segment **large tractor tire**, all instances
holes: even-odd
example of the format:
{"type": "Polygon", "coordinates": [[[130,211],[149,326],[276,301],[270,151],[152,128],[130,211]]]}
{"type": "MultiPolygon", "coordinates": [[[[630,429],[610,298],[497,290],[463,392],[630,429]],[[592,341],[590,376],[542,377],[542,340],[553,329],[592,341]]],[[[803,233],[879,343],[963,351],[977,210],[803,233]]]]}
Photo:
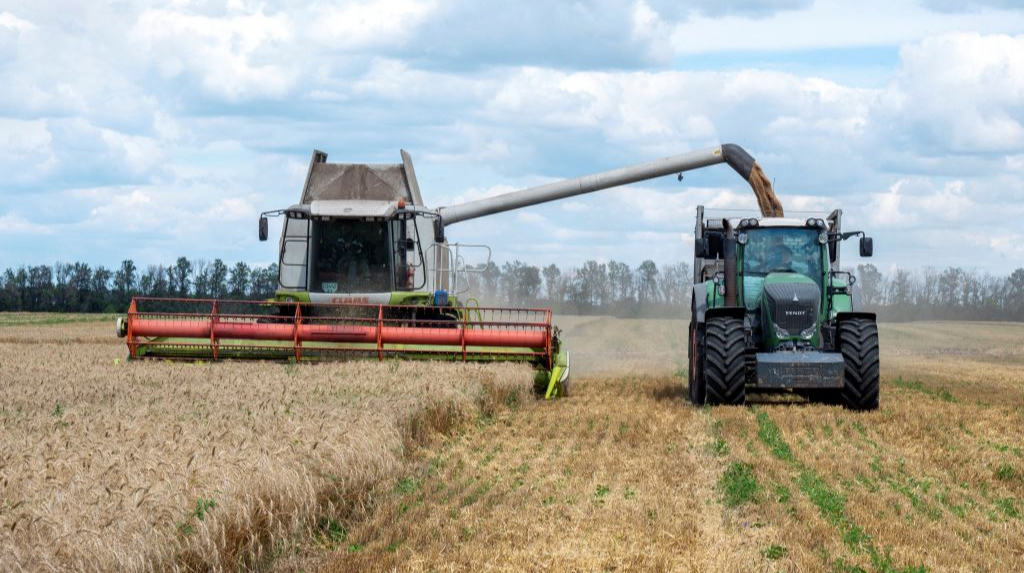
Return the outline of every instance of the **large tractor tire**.
{"type": "Polygon", "coordinates": [[[705,335],[704,375],[706,386],[706,403],[716,405],[742,405],[745,400],[745,345],[743,323],[741,319],[729,317],[714,317],[707,320],[705,335]]]}
{"type": "Polygon", "coordinates": [[[841,321],[838,326],[838,343],[845,362],[844,386],[841,391],[842,401],[847,408],[854,410],[876,410],[879,404],[879,388],[880,368],[878,332],[876,323],[872,319],[854,318],[841,321]]]}
{"type": "Polygon", "coordinates": [[[704,360],[704,344],[705,338],[703,326],[691,321],[689,330],[688,351],[688,396],[691,403],[696,406],[704,406],[706,398],[706,390],[703,364],[704,360]]]}

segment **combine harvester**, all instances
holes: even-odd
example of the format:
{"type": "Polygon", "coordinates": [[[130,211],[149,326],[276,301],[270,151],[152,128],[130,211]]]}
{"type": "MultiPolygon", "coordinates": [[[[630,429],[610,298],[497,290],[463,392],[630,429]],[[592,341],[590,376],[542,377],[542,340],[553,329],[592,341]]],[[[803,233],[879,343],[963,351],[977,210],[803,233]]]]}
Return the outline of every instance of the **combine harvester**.
{"type": "Polygon", "coordinates": [[[402,150],[402,163],[383,165],[327,163],[327,154],[314,150],[299,204],[260,215],[259,240],[268,239],[268,217],[284,217],[279,249],[279,287],[273,300],[254,302],[214,300],[135,298],[117,325],[118,335],[126,338],[130,358],[272,360],[315,361],[356,358],[418,358],[457,361],[515,361],[532,363],[538,371],[537,388],[547,399],[568,394],[569,359],[548,309],[484,308],[460,297],[468,289],[464,253],[469,249],[489,248],[447,242],[445,228],[459,222],[726,162],[752,185],[764,216],[782,216],[782,209],[766,177],[750,155],[737,145],[724,145],[582,177],[565,180],[453,206],[428,209],[422,198],[410,156],[402,150]]]}

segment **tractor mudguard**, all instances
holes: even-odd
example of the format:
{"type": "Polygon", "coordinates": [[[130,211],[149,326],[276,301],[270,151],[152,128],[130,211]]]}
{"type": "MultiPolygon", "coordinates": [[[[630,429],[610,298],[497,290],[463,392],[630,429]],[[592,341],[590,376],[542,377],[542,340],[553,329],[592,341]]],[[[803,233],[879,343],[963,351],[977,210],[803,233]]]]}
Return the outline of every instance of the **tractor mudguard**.
{"type": "Polygon", "coordinates": [[[743,319],[746,313],[746,309],[742,306],[732,307],[717,307],[709,308],[707,299],[708,283],[712,281],[710,281],[693,286],[692,300],[694,301],[692,321],[698,324],[704,324],[709,317],[716,316],[722,316],[733,317],[743,319]]]}
{"type": "Polygon", "coordinates": [[[853,311],[855,312],[841,312],[836,315],[836,319],[839,323],[847,319],[857,318],[866,319],[877,322],[876,314],[871,312],[853,311]]]}
{"type": "Polygon", "coordinates": [[[746,315],[746,308],[742,306],[732,306],[728,307],[720,307],[708,309],[704,314],[705,318],[720,317],[729,317],[733,318],[744,319],[746,315]]]}
{"type": "Polygon", "coordinates": [[[707,310],[707,303],[706,286],[702,283],[697,285],[693,285],[692,300],[694,304],[693,311],[692,321],[699,324],[703,324],[705,320],[705,314],[707,310]]]}

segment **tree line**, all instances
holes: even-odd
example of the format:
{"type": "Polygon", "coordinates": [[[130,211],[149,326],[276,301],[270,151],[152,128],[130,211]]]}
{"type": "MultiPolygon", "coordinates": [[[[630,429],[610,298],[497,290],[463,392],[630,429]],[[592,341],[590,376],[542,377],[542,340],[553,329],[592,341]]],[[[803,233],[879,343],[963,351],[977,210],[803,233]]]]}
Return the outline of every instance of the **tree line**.
{"type": "Polygon", "coordinates": [[[515,259],[500,266],[493,262],[469,269],[465,276],[469,284],[469,296],[477,298],[485,305],[524,307],[550,307],[555,313],[584,315],[597,314],[624,317],[680,317],[688,310],[691,296],[692,274],[690,265],[684,262],[663,265],[660,269],[654,261],[647,259],[634,268],[624,262],[612,261],[605,263],[590,260],[577,267],[562,269],[552,264],[540,268],[515,259]]]}
{"type": "Polygon", "coordinates": [[[1024,268],[1018,268],[1009,275],[1002,277],[956,267],[951,267],[941,270],[931,267],[915,270],[896,268],[888,276],[871,264],[862,264],[857,267],[856,273],[865,306],[879,313],[881,318],[896,321],[941,319],[956,320],[1009,321],[1024,321],[1024,268]]]}
{"type": "MultiPolygon", "coordinates": [[[[124,312],[133,296],[264,300],[274,296],[279,272],[276,263],[262,268],[239,261],[229,266],[219,259],[211,262],[180,257],[171,265],[150,265],[141,271],[132,260],[124,260],[116,270],[79,262],[9,268],[0,275],[0,311],[91,312],[124,312]]],[[[462,298],[476,297],[484,306],[547,307],[560,314],[598,314],[622,317],[657,317],[680,318],[688,316],[692,287],[691,265],[682,262],[659,265],[649,259],[634,267],[620,261],[601,262],[590,260],[577,267],[560,268],[556,265],[536,266],[516,260],[499,265],[493,262],[468,269],[462,285],[469,288],[462,298]]],[[[887,320],[927,320],[931,319],[1024,321],[1024,268],[1018,268],[1006,277],[955,267],[940,270],[930,267],[917,270],[895,269],[887,275],[870,263],[853,268],[866,307],[887,320]]]]}
{"type": "Polygon", "coordinates": [[[89,265],[81,262],[31,266],[5,270],[0,279],[0,311],[57,312],[125,312],[133,296],[196,298],[266,299],[274,295],[278,279],[277,264],[265,267],[251,266],[242,261],[229,266],[219,259],[210,262],[179,257],[175,263],[168,265],[151,265],[140,271],[132,260],[124,260],[117,269],[89,265]]]}
{"type": "MultiPolygon", "coordinates": [[[[515,261],[499,266],[492,263],[485,269],[474,269],[469,274],[471,291],[489,304],[519,306],[544,306],[565,314],[602,314],[623,317],[672,317],[688,316],[692,291],[692,271],[688,263],[675,263],[659,267],[649,259],[634,269],[624,263],[587,261],[582,266],[563,270],[554,265],[538,267],[515,261]]],[[[865,308],[879,314],[881,319],[897,321],[945,319],[951,320],[1024,321],[1024,268],[1018,268],[1009,275],[1002,277],[956,267],[939,270],[931,267],[915,270],[897,268],[887,275],[871,264],[863,264],[850,271],[856,278],[865,308]]]]}

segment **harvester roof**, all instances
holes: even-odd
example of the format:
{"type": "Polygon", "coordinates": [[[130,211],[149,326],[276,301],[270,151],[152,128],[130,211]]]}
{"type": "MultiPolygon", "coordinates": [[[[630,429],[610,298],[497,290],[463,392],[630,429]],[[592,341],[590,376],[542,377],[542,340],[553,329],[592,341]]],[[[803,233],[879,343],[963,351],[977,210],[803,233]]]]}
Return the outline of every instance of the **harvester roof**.
{"type": "Polygon", "coordinates": [[[373,200],[314,200],[310,205],[310,214],[315,217],[372,218],[390,218],[395,212],[397,208],[395,200],[389,202],[373,200]]]}

